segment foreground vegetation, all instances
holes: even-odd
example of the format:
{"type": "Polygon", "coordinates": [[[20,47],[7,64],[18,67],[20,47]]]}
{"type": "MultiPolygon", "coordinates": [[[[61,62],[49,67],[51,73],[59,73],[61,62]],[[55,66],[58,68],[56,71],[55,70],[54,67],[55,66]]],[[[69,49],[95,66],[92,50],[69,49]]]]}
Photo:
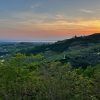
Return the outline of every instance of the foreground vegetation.
{"type": "Polygon", "coordinates": [[[89,36],[77,37],[76,36],[70,39],[65,40],[63,41],[59,41],[55,43],[4,43],[0,43],[0,100],[100,100],[100,33],[96,34],[94,34],[89,36]]]}
{"type": "Polygon", "coordinates": [[[19,53],[10,58],[5,61],[0,63],[0,100],[100,100],[100,64],[95,65],[94,67],[88,66],[87,66],[84,68],[78,66],[78,68],[74,68],[69,64],[71,63],[63,64],[59,62],[43,62],[44,57],[40,55],[34,55],[28,56],[19,53]]]}

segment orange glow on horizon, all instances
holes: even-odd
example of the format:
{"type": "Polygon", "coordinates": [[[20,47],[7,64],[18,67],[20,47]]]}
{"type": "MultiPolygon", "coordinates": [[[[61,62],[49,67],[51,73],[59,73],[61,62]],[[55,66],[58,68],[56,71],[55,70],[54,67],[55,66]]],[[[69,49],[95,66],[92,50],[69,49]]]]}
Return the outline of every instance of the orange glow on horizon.
{"type": "Polygon", "coordinates": [[[26,23],[15,25],[17,26],[12,29],[8,28],[6,30],[2,29],[1,28],[0,33],[4,33],[0,35],[0,36],[4,37],[6,36],[11,38],[18,37],[16,38],[20,37],[23,38],[23,37],[27,38],[27,37],[31,38],[29,37],[33,38],[31,37],[36,38],[44,38],[42,39],[51,38],[57,38],[57,37],[62,39],[64,38],[68,38],[76,35],[79,36],[83,35],[87,35],[95,33],[99,33],[100,31],[100,20],[86,20],[88,21],[84,20],[76,19],[76,20],[72,22],[65,20],[59,20],[52,22],[43,22],[34,24],[32,23],[26,23]]]}

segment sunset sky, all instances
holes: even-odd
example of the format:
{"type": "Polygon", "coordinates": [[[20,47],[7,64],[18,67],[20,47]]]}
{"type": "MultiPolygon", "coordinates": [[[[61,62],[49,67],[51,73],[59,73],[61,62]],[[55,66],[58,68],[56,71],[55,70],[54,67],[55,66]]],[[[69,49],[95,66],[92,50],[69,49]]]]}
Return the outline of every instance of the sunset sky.
{"type": "Polygon", "coordinates": [[[0,0],[0,40],[7,40],[30,41],[55,41],[64,39],[69,38],[76,35],[85,35],[100,32],[100,0],[0,0]]]}

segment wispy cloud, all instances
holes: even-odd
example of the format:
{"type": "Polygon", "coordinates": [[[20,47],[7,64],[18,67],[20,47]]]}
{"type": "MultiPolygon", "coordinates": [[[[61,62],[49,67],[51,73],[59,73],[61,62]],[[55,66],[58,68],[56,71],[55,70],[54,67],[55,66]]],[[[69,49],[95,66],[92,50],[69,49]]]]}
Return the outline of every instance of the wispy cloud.
{"type": "Polygon", "coordinates": [[[68,17],[64,15],[58,14],[53,15],[48,13],[41,13],[25,12],[26,13],[19,12],[21,13],[17,13],[11,16],[11,18],[5,19],[1,19],[0,22],[1,23],[3,24],[1,25],[0,26],[2,28],[1,26],[10,27],[28,30],[32,30],[34,29],[41,30],[39,29],[43,30],[41,29],[46,30],[63,30],[72,29],[74,28],[79,29],[93,27],[99,27],[100,29],[100,20],[98,19],[89,19],[79,18],[81,17],[74,18],[68,17]]]}
{"type": "Polygon", "coordinates": [[[72,36],[75,33],[81,33],[85,31],[85,29],[87,33],[98,32],[100,31],[100,20],[98,19],[88,19],[77,17],[69,17],[65,15],[59,14],[61,13],[57,14],[44,13],[28,12],[20,12],[16,13],[13,13],[8,19],[2,18],[4,19],[0,19],[0,24],[1,22],[0,29],[0,33],[4,33],[8,36],[12,36],[13,39],[14,35],[16,37],[26,37],[32,38],[30,37],[45,38],[52,38],[53,36],[55,39],[57,35],[59,38],[63,37],[68,36],[68,33],[73,33],[72,36]]]}
{"type": "Polygon", "coordinates": [[[80,9],[81,12],[86,13],[90,13],[88,14],[94,13],[94,11],[87,9],[80,9]]]}
{"type": "Polygon", "coordinates": [[[97,9],[97,11],[100,11],[100,9],[97,9]]]}

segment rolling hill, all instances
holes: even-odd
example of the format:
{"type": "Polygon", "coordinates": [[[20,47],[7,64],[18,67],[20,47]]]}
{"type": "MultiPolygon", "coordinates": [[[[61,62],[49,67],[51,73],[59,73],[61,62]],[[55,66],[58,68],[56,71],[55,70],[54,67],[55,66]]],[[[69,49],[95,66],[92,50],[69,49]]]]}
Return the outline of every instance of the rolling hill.
{"type": "Polygon", "coordinates": [[[34,54],[39,54],[43,55],[45,59],[43,60],[44,62],[59,61],[63,63],[65,63],[70,62],[72,66],[84,66],[91,65],[93,66],[97,64],[98,63],[100,63],[100,33],[96,33],[88,36],[73,37],[73,38],[60,41],[53,43],[38,43],[40,44],[34,43],[29,43],[25,42],[19,43],[1,43],[0,46],[0,59],[4,59],[16,53],[22,53],[28,55],[32,55],[30,54],[36,55],[34,54]]]}
{"type": "Polygon", "coordinates": [[[64,41],[59,41],[55,43],[51,44],[47,44],[39,46],[36,46],[35,48],[31,48],[23,49],[19,52],[26,54],[26,55],[35,54],[40,54],[44,56],[45,57],[45,61],[49,62],[52,61],[60,61],[64,63],[69,62],[74,66],[81,66],[94,65],[98,63],[100,63],[100,33],[97,33],[87,36],[76,37],[76,36],[70,39],[62,40],[64,41]]]}

